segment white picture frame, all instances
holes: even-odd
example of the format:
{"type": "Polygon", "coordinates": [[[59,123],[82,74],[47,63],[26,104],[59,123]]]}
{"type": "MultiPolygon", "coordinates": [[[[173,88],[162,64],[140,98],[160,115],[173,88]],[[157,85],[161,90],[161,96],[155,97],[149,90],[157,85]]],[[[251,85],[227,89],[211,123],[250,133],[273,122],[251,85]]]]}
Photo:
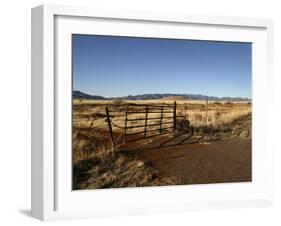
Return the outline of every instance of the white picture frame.
{"type": "Polygon", "coordinates": [[[106,10],[66,6],[44,5],[32,9],[32,187],[32,204],[31,209],[32,216],[42,220],[49,220],[137,214],[179,211],[199,209],[247,207],[272,205],[273,199],[273,165],[272,152],[266,139],[267,127],[266,123],[268,104],[263,100],[270,99],[273,82],[272,66],[273,62],[273,24],[272,20],[248,18],[161,13],[106,10]],[[71,177],[69,140],[71,136],[71,126],[69,116],[63,117],[69,111],[71,92],[68,85],[63,86],[60,84],[71,84],[69,75],[71,68],[69,59],[71,52],[69,35],[76,32],[81,33],[108,34],[149,37],[171,37],[210,40],[233,41],[246,41],[254,43],[253,56],[253,181],[248,183],[211,184],[207,185],[187,185],[141,188],[108,189],[104,190],[80,191],[72,191],[70,185],[71,177]]]}

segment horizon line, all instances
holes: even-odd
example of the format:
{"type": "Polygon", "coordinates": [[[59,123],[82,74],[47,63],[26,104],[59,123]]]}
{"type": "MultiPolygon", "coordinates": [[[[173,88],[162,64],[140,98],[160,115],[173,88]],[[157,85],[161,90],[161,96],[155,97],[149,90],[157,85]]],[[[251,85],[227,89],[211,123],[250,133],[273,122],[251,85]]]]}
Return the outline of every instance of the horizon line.
{"type": "Polygon", "coordinates": [[[160,94],[165,95],[175,95],[179,96],[184,95],[193,95],[204,96],[218,98],[222,99],[223,98],[239,98],[248,99],[252,100],[252,97],[234,96],[217,96],[204,94],[196,93],[170,93],[166,92],[160,93],[151,93],[135,94],[131,94],[119,96],[106,96],[98,94],[94,94],[79,90],[73,90],[73,92],[77,91],[88,95],[95,96],[100,96],[106,98],[119,98],[131,96],[135,96],[150,95],[155,95],[160,94]]]}

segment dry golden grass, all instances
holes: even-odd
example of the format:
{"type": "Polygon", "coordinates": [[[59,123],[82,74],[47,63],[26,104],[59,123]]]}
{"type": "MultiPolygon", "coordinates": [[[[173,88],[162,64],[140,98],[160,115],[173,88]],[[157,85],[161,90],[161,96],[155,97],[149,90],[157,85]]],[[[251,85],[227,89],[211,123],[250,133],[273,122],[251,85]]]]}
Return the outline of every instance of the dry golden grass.
{"type": "Polygon", "coordinates": [[[73,190],[82,189],[109,188],[132,187],[140,186],[167,185],[180,184],[180,181],[174,177],[160,177],[159,172],[151,167],[151,165],[144,161],[121,154],[117,150],[113,148],[106,132],[106,134],[102,131],[90,129],[73,129],[73,190]]]}
{"type": "MultiPolygon", "coordinates": [[[[181,184],[180,179],[175,177],[165,177],[159,176],[159,172],[153,168],[150,164],[142,160],[136,158],[132,158],[118,152],[118,149],[113,148],[108,131],[108,125],[105,108],[107,107],[111,113],[112,117],[113,132],[117,143],[123,142],[123,138],[125,119],[125,113],[127,105],[131,103],[137,104],[160,105],[173,105],[175,99],[166,98],[166,99],[139,101],[122,101],[118,100],[110,101],[86,100],[73,99],[73,189],[87,189],[98,188],[143,186],[162,185],[181,184]]],[[[196,129],[204,127],[213,128],[220,128],[235,127],[235,123],[241,119],[251,115],[251,104],[246,102],[209,102],[207,112],[206,101],[198,101],[177,99],[177,115],[179,120],[183,119],[190,122],[190,125],[196,129]]],[[[144,118],[145,114],[132,114],[127,115],[129,119],[144,118]]],[[[128,126],[139,125],[143,125],[145,121],[132,121],[127,124],[128,126]]],[[[160,117],[160,113],[149,113],[148,117],[153,118],[160,117]]],[[[142,131],[144,128],[134,128],[129,132],[135,132],[142,131]]],[[[154,119],[147,122],[153,124],[159,123],[159,119],[154,119]]],[[[163,119],[163,122],[172,122],[173,118],[169,119],[163,119]]],[[[144,111],[144,107],[137,107],[139,111],[144,111]]],[[[158,129],[159,126],[151,126],[150,129],[158,129]]],[[[166,116],[172,116],[171,112],[163,115],[166,116]]]]}
{"type": "MultiPolygon", "coordinates": [[[[245,102],[215,102],[213,101],[208,103],[208,109],[207,111],[206,101],[188,100],[189,101],[177,100],[177,116],[183,116],[190,121],[190,125],[194,127],[210,126],[214,128],[218,128],[224,125],[229,124],[242,117],[251,114],[251,103],[245,102]]],[[[173,105],[175,100],[159,99],[160,100],[120,101],[112,101],[74,100],[73,125],[78,128],[94,128],[107,129],[107,124],[106,120],[105,107],[109,107],[109,110],[114,112],[112,120],[113,124],[113,131],[117,132],[121,132],[125,124],[124,115],[127,104],[146,104],[151,105],[155,104],[160,105],[173,105]]],[[[144,118],[145,114],[128,114],[130,119],[144,118]]],[[[160,113],[149,113],[148,117],[155,118],[160,117],[160,113]]],[[[127,125],[142,125],[145,121],[136,121],[127,125]]],[[[149,124],[154,124],[159,123],[159,119],[155,120],[149,120],[149,124]]],[[[141,129],[135,128],[130,132],[136,132],[141,129]]],[[[163,122],[168,122],[173,119],[163,119],[163,122]]],[[[173,116],[170,114],[164,114],[164,116],[173,116]]],[[[158,127],[151,127],[151,129],[155,129],[158,127]]]]}

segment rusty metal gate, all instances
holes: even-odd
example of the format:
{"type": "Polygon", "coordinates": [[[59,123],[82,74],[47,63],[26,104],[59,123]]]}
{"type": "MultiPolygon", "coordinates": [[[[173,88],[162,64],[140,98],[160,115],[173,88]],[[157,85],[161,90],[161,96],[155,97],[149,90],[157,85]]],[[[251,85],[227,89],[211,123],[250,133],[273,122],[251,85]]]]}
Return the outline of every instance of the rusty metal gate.
{"type": "Polygon", "coordinates": [[[125,112],[124,127],[124,142],[141,139],[153,136],[160,135],[172,132],[176,129],[176,102],[172,105],[157,105],[149,104],[151,105],[145,104],[128,104],[125,112]]]}
{"type": "MultiPolygon", "coordinates": [[[[131,141],[137,140],[159,135],[175,132],[176,128],[176,120],[177,116],[176,113],[177,109],[177,104],[175,101],[174,104],[132,104],[127,104],[124,112],[124,126],[122,126],[124,133],[124,143],[131,141]]],[[[112,130],[112,122],[110,113],[107,107],[106,111],[108,126],[112,142],[115,146],[115,142],[112,130]]]]}

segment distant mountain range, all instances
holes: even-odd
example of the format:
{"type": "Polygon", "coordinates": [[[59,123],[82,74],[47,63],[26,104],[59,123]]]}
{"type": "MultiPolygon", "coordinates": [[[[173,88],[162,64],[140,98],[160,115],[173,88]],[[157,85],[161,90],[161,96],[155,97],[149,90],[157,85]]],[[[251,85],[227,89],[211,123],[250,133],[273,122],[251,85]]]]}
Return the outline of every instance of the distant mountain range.
{"type": "Polygon", "coordinates": [[[80,91],[73,91],[73,98],[85,99],[102,100],[113,100],[117,99],[118,100],[149,100],[167,98],[172,99],[173,97],[177,98],[181,97],[181,99],[192,100],[205,100],[207,99],[213,101],[250,101],[252,100],[248,98],[236,97],[219,97],[211,96],[196,94],[150,94],[136,95],[132,95],[120,97],[114,97],[106,98],[102,96],[94,95],[87,94],[80,91]]]}
{"type": "Polygon", "coordinates": [[[105,100],[108,99],[101,96],[95,95],[91,95],[84,93],[80,91],[73,91],[73,98],[84,99],[88,99],[101,100],[105,100]]]}

